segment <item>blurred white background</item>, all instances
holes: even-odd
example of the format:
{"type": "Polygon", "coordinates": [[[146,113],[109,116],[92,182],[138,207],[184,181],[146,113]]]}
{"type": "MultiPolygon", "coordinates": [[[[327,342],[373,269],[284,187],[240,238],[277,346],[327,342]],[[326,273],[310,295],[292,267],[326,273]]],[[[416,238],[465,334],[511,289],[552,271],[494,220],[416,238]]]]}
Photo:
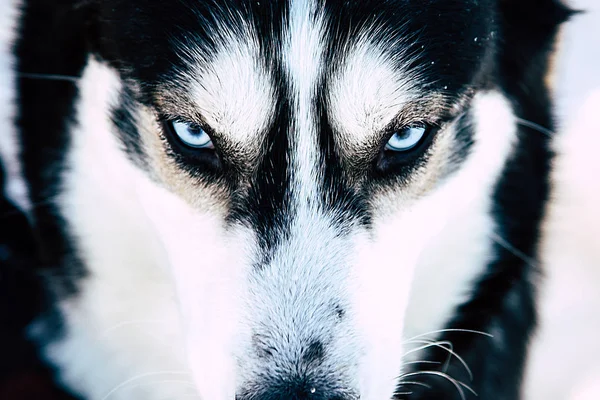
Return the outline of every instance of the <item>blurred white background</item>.
{"type": "Polygon", "coordinates": [[[545,268],[541,293],[541,325],[536,338],[529,367],[529,383],[525,389],[526,400],[600,400],[600,284],[600,0],[570,0],[571,7],[587,12],[576,16],[563,28],[555,72],[555,92],[559,127],[554,144],[557,153],[553,201],[549,210],[550,218],[545,227],[548,236],[543,244],[545,255],[545,268]]]}

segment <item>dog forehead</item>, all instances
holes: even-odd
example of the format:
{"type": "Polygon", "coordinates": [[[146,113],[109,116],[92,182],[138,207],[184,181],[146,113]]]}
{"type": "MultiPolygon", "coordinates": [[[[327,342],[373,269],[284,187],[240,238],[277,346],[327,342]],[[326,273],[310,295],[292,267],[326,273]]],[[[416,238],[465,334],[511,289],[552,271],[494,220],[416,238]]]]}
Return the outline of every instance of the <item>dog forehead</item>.
{"type": "MultiPolygon", "coordinates": [[[[256,33],[261,47],[261,57],[268,57],[279,51],[284,34],[291,21],[290,10],[301,9],[321,15],[325,32],[322,39],[326,42],[329,54],[335,54],[334,50],[346,45],[347,39],[361,34],[365,27],[376,28],[371,31],[383,33],[387,40],[402,36],[407,36],[424,44],[427,51],[460,53],[464,39],[488,26],[495,9],[496,0],[435,0],[347,1],[275,0],[265,1],[231,0],[212,1],[182,0],[176,2],[111,0],[98,3],[99,10],[97,20],[100,52],[105,53],[107,60],[116,60],[124,67],[137,71],[140,77],[151,81],[161,78],[161,73],[181,64],[175,43],[196,43],[209,48],[216,43],[214,39],[224,34],[242,35],[250,25],[256,33]]],[[[392,42],[388,50],[394,50],[392,42]]]]}
{"type": "MultiPolygon", "coordinates": [[[[442,0],[422,2],[402,0],[353,2],[296,0],[255,2],[239,1],[203,2],[184,0],[173,2],[111,2],[104,8],[119,40],[110,47],[126,69],[150,88],[162,88],[162,93],[148,96],[167,100],[174,114],[188,110],[184,117],[198,115],[213,128],[236,141],[250,141],[267,128],[284,96],[297,95],[288,90],[292,79],[285,69],[312,70],[314,84],[321,78],[314,90],[326,92],[314,99],[326,99],[331,122],[338,131],[356,137],[369,135],[385,126],[407,103],[432,90],[451,95],[473,79],[483,58],[490,37],[492,12],[488,7],[493,1],[456,1],[442,0]],[[300,26],[294,21],[305,18],[300,26]],[[313,36],[306,36],[308,26],[313,36]]],[[[293,104],[287,110],[295,113],[293,104]]]]}

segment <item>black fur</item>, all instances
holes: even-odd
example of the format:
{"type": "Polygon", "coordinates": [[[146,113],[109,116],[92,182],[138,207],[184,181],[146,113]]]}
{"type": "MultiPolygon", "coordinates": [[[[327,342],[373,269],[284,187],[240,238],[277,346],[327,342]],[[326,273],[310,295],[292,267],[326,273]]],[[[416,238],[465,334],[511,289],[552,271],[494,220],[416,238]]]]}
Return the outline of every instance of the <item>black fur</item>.
{"type": "Polygon", "coordinates": [[[128,88],[124,88],[121,94],[119,104],[112,111],[112,120],[119,138],[131,160],[143,169],[149,169],[147,164],[148,160],[142,148],[142,141],[135,121],[135,117],[132,113],[134,106],[134,97],[128,88]]]}
{"type": "Polygon", "coordinates": [[[2,189],[5,183],[2,163],[0,163],[0,355],[0,398],[10,400],[33,400],[42,398],[46,400],[75,400],[53,384],[53,371],[45,365],[39,358],[34,344],[26,339],[26,330],[36,316],[45,311],[49,302],[41,280],[34,272],[34,268],[40,264],[35,235],[26,216],[6,197],[2,189]]]}
{"type": "MultiPolygon", "coordinates": [[[[65,158],[70,141],[69,124],[76,123],[72,118],[74,101],[77,94],[76,84],[68,80],[45,80],[25,76],[18,78],[18,111],[15,122],[19,130],[22,147],[21,159],[33,206],[33,217],[38,235],[42,264],[52,274],[60,266],[62,279],[61,287],[66,296],[77,291],[77,280],[86,273],[77,256],[73,242],[54,204],[55,196],[59,193],[61,184],[60,175],[65,167],[65,158]],[[69,271],[65,273],[64,267],[69,265],[69,271]]],[[[86,31],[82,21],[87,20],[84,10],[74,8],[70,1],[49,2],[42,0],[24,1],[18,37],[15,47],[17,59],[16,70],[22,73],[45,74],[79,77],[86,58],[86,31]]]]}

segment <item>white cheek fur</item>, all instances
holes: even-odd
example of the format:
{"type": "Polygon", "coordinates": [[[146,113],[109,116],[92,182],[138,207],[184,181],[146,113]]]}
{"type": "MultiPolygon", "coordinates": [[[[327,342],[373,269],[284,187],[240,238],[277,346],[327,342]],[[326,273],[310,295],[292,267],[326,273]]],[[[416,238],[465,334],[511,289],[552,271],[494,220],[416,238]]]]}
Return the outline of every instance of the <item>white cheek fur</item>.
{"type": "Polygon", "coordinates": [[[237,235],[228,234],[224,231],[223,216],[199,213],[174,195],[149,183],[141,187],[139,192],[142,206],[152,223],[166,249],[170,273],[175,283],[179,308],[181,313],[189,364],[199,391],[204,398],[227,399],[235,396],[235,340],[240,327],[240,302],[244,288],[247,260],[244,256],[245,242],[252,240],[252,234],[240,229],[237,235]]]}
{"type": "MultiPolygon", "coordinates": [[[[516,127],[510,106],[505,98],[497,93],[479,94],[474,100],[475,144],[471,155],[459,171],[438,189],[408,208],[401,209],[394,215],[374,219],[373,240],[360,240],[353,272],[356,287],[351,289],[355,307],[356,328],[368,349],[361,373],[362,389],[366,399],[388,397],[402,370],[401,360],[410,361],[419,356],[417,352],[403,356],[418,345],[409,341],[412,337],[441,329],[451,316],[455,306],[466,300],[473,282],[484,270],[489,254],[489,236],[494,229],[490,216],[490,197],[504,162],[510,154],[515,137],[516,127]]],[[[381,199],[380,208],[388,209],[397,201],[381,199]]]]}
{"type": "Polygon", "coordinates": [[[475,137],[472,153],[461,168],[426,202],[420,202],[418,206],[423,212],[422,218],[416,224],[438,227],[439,231],[423,250],[411,289],[410,305],[407,315],[407,336],[410,337],[438,329],[446,320],[456,305],[465,300],[474,280],[485,266],[489,256],[490,236],[495,230],[491,218],[491,196],[496,182],[501,173],[503,165],[510,156],[516,139],[516,121],[508,101],[499,93],[491,92],[477,95],[473,102],[473,112],[475,137]]]}
{"type": "MultiPolygon", "coordinates": [[[[64,176],[64,190],[57,202],[68,223],[89,273],[80,283],[80,294],[58,303],[59,309],[65,316],[65,336],[45,347],[44,356],[60,367],[59,381],[89,399],[102,399],[110,393],[110,400],[138,398],[157,399],[164,397],[190,395],[190,387],[173,381],[190,380],[185,354],[174,285],[168,271],[164,268],[166,256],[164,247],[137,200],[136,187],[148,179],[132,165],[120,147],[115,135],[111,135],[110,107],[118,100],[119,80],[115,72],[90,58],[80,81],[80,97],[75,106],[80,123],[73,128],[73,142],[64,176]],[[165,380],[164,384],[153,384],[158,380],[165,380]]],[[[42,327],[39,322],[30,328],[34,338],[42,327]]]]}

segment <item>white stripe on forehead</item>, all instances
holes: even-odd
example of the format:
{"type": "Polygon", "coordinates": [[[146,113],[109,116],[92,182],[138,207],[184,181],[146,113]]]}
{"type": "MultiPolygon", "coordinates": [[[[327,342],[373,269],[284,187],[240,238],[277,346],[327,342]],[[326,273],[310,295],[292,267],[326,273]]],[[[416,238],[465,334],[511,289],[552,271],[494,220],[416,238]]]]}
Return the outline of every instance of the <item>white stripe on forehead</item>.
{"type": "Polygon", "coordinates": [[[312,194],[314,196],[315,183],[318,173],[316,167],[318,160],[318,139],[316,127],[316,116],[314,112],[314,102],[317,90],[317,81],[320,76],[323,52],[323,35],[322,16],[317,8],[316,2],[311,0],[299,0],[291,2],[289,24],[286,34],[284,52],[284,62],[290,77],[293,97],[292,101],[293,125],[291,131],[293,155],[292,157],[293,185],[299,189],[300,199],[305,199],[312,194]]]}
{"type": "Polygon", "coordinates": [[[350,252],[347,244],[341,239],[330,218],[318,207],[319,201],[307,201],[318,194],[318,182],[320,175],[318,125],[315,104],[319,80],[323,71],[322,64],[324,46],[323,35],[323,16],[315,1],[292,0],[282,48],[283,64],[289,76],[291,125],[289,131],[291,145],[289,162],[291,193],[295,207],[289,233],[276,248],[267,266],[253,275],[247,302],[252,311],[247,313],[252,319],[248,324],[267,338],[268,345],[276,349],[275,356],[266,360],[250,355],[239,373],[242,381],[251,381],[262,375],[285,382],[299,374],[306,364],[302,359],[312,341],[327,347],[325,358],[305,371],[305,378],[315,382],[324,379],[340,382],[350,388],[357,388],[355,363],[347,361],[356,359],[360,349],[346,330],[340,330],[335,315],[335,305],[345,306],[347,302],[344,287],[347,281],[348,269],[343,260],[350,252]],[[337,346],[328,346],[327,341],[336,341],[337,346]]]}
{"type": "Polygon", "coordinates": [[[331,123],[337,131],[344,135],[343,142],[362,143],[376,133],[382,130],[396,118],[406,104],[416,99],[419,93],[415,91],[419,76],[402,71],[398,66],[410,64],[411,58],[405,59],[404,54],[391,54],[388,48],[384,47],[385,42],[389,48],[390,42],[383,40],[377,40],[377,33],[375,27],[365,29],[359,36],[346,46],[346,53],[340,61],[339,67],[331,81],[329,97],[331,123]]]}
{"type": "Polygon", "coordinates": [[[208,125],[219,134],[241,144],[254,142],[259,134],[265,130],[273,118],[275,106],[275,92],[271,75],[260,55],[260,46],[254,27],[241,20],[237,30],[226,24],[221,24],[217,37],[214,38],[217,43],[217,49],[205,50],[201,48],[184,50],[193,53],[193,58],[196,62],[187,77],[191,99],[208,125]]]}

